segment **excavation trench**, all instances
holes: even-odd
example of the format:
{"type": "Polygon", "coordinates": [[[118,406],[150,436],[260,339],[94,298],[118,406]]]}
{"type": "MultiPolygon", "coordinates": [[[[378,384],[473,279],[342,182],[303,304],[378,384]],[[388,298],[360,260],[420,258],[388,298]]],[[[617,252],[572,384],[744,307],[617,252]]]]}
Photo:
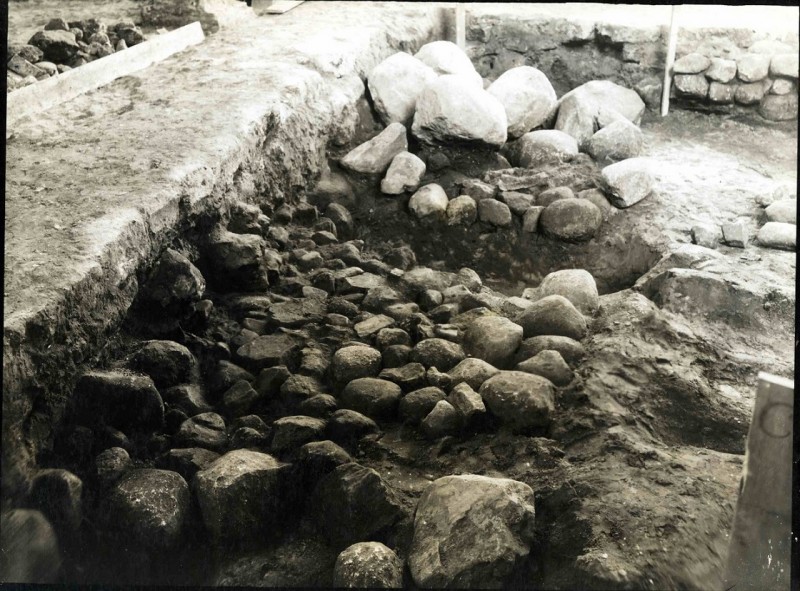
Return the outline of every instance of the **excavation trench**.
{"type": "MultiPolygon", "coordinates": [[[[698,250],[686,242],[697,216],[745,217],[751,230],[759,223],[752,200],[792,173],[793,158],[782,147],[796,140],[796,127],[763,127],[725,116],[677,113],[665,124],[645,115],[645,147],[659,156],[666,171],[647,198],[627,209],[612,208],[599,166],[585,154],[525,171],[494,151],[450,144],[423,145],[408,133],[408,149],[428,165],[419,185],[439,184],[450,201],[461,196],[535,199],[547,189],[563,188],[605,206],[602,223],[589,240],[568,241],[526,227],[521,210],[502,225],[482,218],[449,225],[441,215],[420,219],[409,210],[412,191],[390,196],[380,190],[382,175],[356,174],[340,164],[342,156],[383,129],[358,80],[323,80],[317,71],[303,71],[314,108],[287,120],[274,112],[259,121],[254,139],[213,174],[203,169],[176,202],[164,207],[147,231],[137,228],[132,242],[146,243],[144,263],[117,284],[89,292],[98,304],[89,324],[61,339],[64,350],[77,350],[67,367],[46,350],[52,326],[28,324],[25,362],[42,366],[22,432],[35,443],[37,468],[68,470],[81,479],[82,489],[62,472],[34,473],[34,485],[20,505],[46,512],[62,546],[60,582],[81,583],[288,586],[333,586],[336,557],[354,542],[380,541],[397,553],[405,586],[416,587],[409,565],[418,507],[425,491],[440,477],[463,474],[512,479],[532,488],[535,507],[527,551],[502,573],[510,587],[619,589],[710,588],[719,584],[737,489],[756,373],[767,366],[782,375],[792,374],[793,254],[750,245],[749,259],[732,247],[698,250]],[[544,350],[559,352],[548,416],[522,424],[496,408],[448,422],[427,419],[464,376],[451,371],[472,356],[465,334],[480,318],[520,320],[548,274],[573,269],[588,271],[599,294],[585,312],[580,339],[552,342],[530,333],[495,365],[512,371],[544,350]],[[709,156],[735,189],[707,197],[709,187],[703,158],[709,156]],[[357,380],[378,377],[384,390],[361,395],[350,386],[357,380]],[[338,110],[322,99],[334,85],[348,124],[332,120],[338,110]],[[775,174],[755,175],[741,171],[744,160],[775,174]],[[344,371],[341,350],[360,360],[344,371]],[[110,308],[123,319],[100,317],[110,308]]],[[[415,29],[415,42],[397,41],[404,50],[430,35],[415,29]]],[[[485,375],[469,386],[484,395],[485,375]]],[[[511,58],[505,49],[490,69],[511,58]]]]}

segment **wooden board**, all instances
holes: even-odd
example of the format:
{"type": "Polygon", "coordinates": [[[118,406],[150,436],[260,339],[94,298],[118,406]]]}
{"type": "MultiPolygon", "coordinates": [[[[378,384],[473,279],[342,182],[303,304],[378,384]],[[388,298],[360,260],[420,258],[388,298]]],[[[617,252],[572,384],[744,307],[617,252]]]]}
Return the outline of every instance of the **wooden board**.
{"type": "Polygon", "coordinates": [[[195,22],[167,33],[155,36],[148,40],[121,51],[88,63],[84,65],[11,92],[7,96],[7,128],[23,117],[38,113],[109,83],[116,79],[147,67],[191,46],[203,42],[204,34],[199,22],[195,22]]]}
{"type": "Polygon", "coordinates": [[[748,436],[744,469],[729,548],[724,589],[781,591],[789,589],[791,556],[791,507],[793,406],[794,390],[792,381],[761,372],[759,376],[759,384],[753,416],[748,436]]]}
{"type": "Polygon", "coordinates": [[[304,0],[276,0],[270,4],[266,9],[266,14],[282,14],[290,10],[303,3],[304,0]]]}

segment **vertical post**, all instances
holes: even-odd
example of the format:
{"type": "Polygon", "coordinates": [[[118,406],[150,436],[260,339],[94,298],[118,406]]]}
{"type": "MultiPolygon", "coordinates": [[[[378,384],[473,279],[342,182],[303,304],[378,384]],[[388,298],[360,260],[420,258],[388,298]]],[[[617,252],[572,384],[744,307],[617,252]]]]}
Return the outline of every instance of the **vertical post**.
{"type": "Polygon", "coordinates": [[[794,388],[793,381],[761,372],[759,376],[759,386],[748,436],[743,474],[730,542],[724,584],[723,588],[739,591],[768,589],[778,591],[789,590],[790,584],[791,552],[793,408],[794,388]]]}
{"type": "Polygon", "coordinates": [[[678,26],[677,21],[677,8],[674,4],[671,8],[671,17],[666,60],[662,91],[661,112],[662,117],[667,115],[669,108],[669,99],[671,84],[671,72],[674,62],[677,43],[678,26]]]}
{"type": "Polygon", "coordinates": [[[460,2],[456,4],[455,14],[456,12],[456,43],[461,50],[465,51],[465,10],[464,4],[460,2]]]}

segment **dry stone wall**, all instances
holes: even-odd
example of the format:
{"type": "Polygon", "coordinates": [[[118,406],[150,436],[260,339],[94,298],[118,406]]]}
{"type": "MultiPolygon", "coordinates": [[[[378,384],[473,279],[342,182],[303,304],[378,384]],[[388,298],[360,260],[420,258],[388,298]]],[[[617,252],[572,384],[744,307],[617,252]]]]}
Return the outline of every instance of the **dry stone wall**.
{"type": "MultiPolygon", "coordinates": [[[[615,24],[538,16],[528,18],[497,14],[468,14],[466,37],[468,54],[481,76],[493,81],[509,69],[524,65],[536,67],[548,77],[559,96],[588,81],[599,79],[608,80],[636,90],[651,110],[659,109],[668,33],[667,26],[635,27],[615,24]]],[[[680,29],[671,95],[679,108],[721,111],[743,109],[755,111],[768,120],[784,120],[797,118],[798,35],[775,35],[743,29],[680,29]]]]}

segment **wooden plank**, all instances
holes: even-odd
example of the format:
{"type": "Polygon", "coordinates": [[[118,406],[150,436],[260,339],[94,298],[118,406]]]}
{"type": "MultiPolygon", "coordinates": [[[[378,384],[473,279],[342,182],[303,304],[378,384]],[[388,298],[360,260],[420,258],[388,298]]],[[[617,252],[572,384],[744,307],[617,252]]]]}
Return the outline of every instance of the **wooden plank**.
{"type": "Polygon", "coordinates": [[[266,14],[283,14],[303,3],[304,0],[275,0],[266,10],[266,14]]]}
{"type": "Polygon", "coordinates": [[[195,22],[167,33],[155,36],[148,40],[124,50],[96,60],[81,66],[14,91],[7,95],[7,127],[23,117],[38,113],[109,83],[118,78],[143,69],[176,53],[203,41],[204,35],[199,22],[195,22]]]}
{"type": "Polygon", "coordinates": [[[465,39],[465,8],[463,3],[458,3],[456,6],[456,43],[461,50],[465,51],[466,46],[465,39]]]}
{"type": "Polygon", "coordinates": [[[667,53],[664,76],[662,90],[661,117],[668,115],[670,90],[672,79],[672,70],[675,58],[676,48],[677,44],[678,26],[677,17],[678,7],[672,5],[671,17],[667,53]]]}
{"type": "Polygon", "coordinates": [[[794,381],[761,372],[759,376],[759,383],[755,406],[748,436],[743,475],[730,543],[725,579],[723,588],[739,591],[768,589],[772,591],[788,590],[790,582],[791,546],[791,502],[794,381]]]}

